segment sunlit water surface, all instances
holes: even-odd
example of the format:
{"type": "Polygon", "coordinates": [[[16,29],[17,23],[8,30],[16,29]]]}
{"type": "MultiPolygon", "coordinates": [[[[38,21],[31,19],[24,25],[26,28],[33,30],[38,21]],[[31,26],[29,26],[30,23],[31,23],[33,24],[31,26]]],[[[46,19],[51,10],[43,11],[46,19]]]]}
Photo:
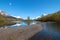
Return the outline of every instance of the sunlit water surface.
{"type": "Polygon", "coordinates": [[[42,28],[43,28],[43,30],[39,32],[28,40],[60,40],[60,25],[56,23],[50,22],[42,22],[40,23],[42,28]]]}

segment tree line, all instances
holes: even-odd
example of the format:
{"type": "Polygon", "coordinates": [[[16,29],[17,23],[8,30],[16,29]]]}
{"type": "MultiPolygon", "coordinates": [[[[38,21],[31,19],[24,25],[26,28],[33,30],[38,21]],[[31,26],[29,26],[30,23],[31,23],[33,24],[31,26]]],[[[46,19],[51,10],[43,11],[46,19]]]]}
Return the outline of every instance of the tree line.
{"type": "Polygon", "coordinates": [[[48,22],[46,21],[55,22],[60,22],[60,11],[56,12],[52,14],[49,14],[45,16],[40,17],[42,18],[37,18],[37,22],[38,21],[48,22]]]}

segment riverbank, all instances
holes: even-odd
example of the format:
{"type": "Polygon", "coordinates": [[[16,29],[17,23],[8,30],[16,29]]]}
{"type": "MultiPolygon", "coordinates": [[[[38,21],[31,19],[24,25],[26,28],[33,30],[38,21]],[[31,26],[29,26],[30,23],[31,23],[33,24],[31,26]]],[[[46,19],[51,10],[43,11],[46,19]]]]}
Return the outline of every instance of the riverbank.
{"type": "Polygon", "coordinates": [[[3,21],[5,22],[0,22],[0,27],[2,27],[12,25],[17,24],[11,21],[3,21]]]}
{"type": "Polygon", "coordinates": [[[0,40],[27,40],[38,32],[42,30],[42,28],[40,24],[33,24],[35,25],[26,26],[26,27],[14,28],[9,28],[1,30],[0,31],[0,40]]]}

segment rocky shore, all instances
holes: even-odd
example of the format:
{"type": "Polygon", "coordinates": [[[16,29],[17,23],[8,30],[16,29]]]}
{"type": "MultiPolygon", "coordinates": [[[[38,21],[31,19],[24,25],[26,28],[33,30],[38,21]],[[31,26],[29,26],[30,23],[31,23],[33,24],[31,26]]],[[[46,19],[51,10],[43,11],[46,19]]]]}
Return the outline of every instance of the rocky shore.
{"type": "Polygon", "coordinates": [[[1,30],[0,31],[0,40],[27,40],[31,37],[33,36],[38,32],[42,30],[42,28],[40,24],[33,24],[35,25],[26,26],[26,27],[14,28],[9,28],[1,30]]]}

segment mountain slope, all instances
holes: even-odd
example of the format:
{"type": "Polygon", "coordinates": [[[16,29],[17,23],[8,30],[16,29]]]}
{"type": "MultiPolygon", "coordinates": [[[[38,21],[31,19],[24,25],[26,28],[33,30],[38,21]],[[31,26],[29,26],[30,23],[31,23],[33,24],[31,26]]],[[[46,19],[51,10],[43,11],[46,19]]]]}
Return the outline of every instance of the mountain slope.
{"type": "Polygon", "coordinates": [[[49,14],[40,18],[37,18],[37,20],[42,21],[47,21],[58,22],[60,23],[60,11],[54,13],[53,14],[49,14]]]}
{"type": "Polygon", "coordinates": [[[14,24],[17,22],[11,22],[14,21],[19,21],[23,19],[19,18],[16,18],[12,16],[11,16],[5,12],[0,10],[0,27],[3,26],[14,24]]]}

